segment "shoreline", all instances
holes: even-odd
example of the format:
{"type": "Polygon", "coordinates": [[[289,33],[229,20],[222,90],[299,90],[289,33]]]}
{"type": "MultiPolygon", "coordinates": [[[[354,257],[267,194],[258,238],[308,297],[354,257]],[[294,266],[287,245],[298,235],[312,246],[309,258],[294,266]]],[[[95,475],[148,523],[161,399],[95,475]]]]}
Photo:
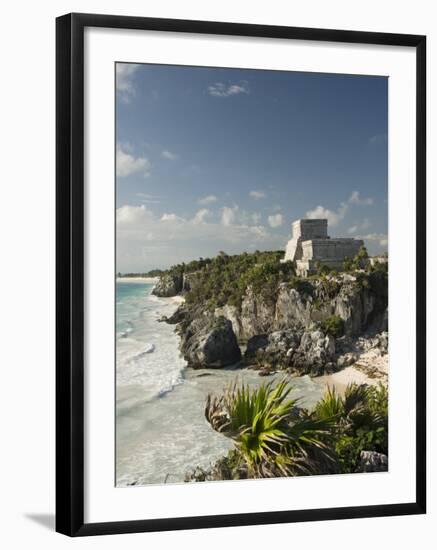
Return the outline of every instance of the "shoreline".
{"type": "MultiPolygon", "coordinates": [[[[148,333],[145,342],[151,342],[155,347],[152,355],[137,356],[148,365],[139,364],[140,371],[136,373],[131,383],[117,385],[117,408],[116,487],[122,487],[155,485],[165,483],[176,484],[183,483],[187,474],[199,466],[206,469],[229,452],[233,447],[229,439],[213,430],[203,417],[207,394],[217,394],[236,380],[255,388],[267,382],[281,380],[285,373],[279,372],[266,378],[259,376],[257,371],[245,368],[226,367],[218,369],[192,369],[180,363],[180,336],[173,327],[168,326],[164,336],[158,337],[159,330],[147,327],[148,333]],[[157,389],[148,387],[152,374],[149,370],[158,362],[163,365],[180,364],[180,380],[171,381],[170,387],[166,384],[162,393],[152,394],[157,389]],[[138,374],[148,377],[143,382],[138,374]],[[170,450],[163,452],[167,444],[170,450]],[[146,400],[145,391],[150,394],[146,400]]],[[[299,376],[286,376],[292,386],[295,397],[302,400],[302,405],[311,410],[323,395],[326,385],[335,386],[341,395],[349,382],[374,384],[379,380],[370,378],[371,372],[361,372],[366,354],[362,354],[358,360],[358,368],[348,367],[336,373],[319,377],[299,376]]],[[[186,300],[182,295],[170,297],[152,297],[152,304],[159,303],[167,308],[163,312],[167,316],[186,300]]],[[[148,313],[152,327],[159,317],[152,306],[148,313]]],[[[163,366],[162,373],[158,371],[153,374],[158,382],[168,370],[163,366]]],[[[146,278],[132,278],[128,282],[144,282],[146,278]]],[[[138,293],[143,293],[142,288],[138,287],[138,293]]],[[[125,368],[116,375],[124,373],[125,368]]]]}
{"type": "Polygon", "coordinates": [[[326,374],[312,379],[326,387],[333,387],[335,386],[339,393],[343,393],[348,385],[348,384],[355,383],[359,385],[363,384],[372,385],[378,385],[380,382],[387,386],[388,382],[388,364],[389,358],[387,354],[384,364],[379,365],[379,367],[370,372],[361,364],[359,359],[356,364],[346,367],[340,371],[330,374],[326,374]]]}
{"type": "Polygon", "coordinates": [[[322,375],[312,379],[315,381],[326,387],[335,387],[339,394],[343,394],[348,384],[355,383],[359,385],[364,384],[374,385],[377,383],[377,379],[372,379],[357,369],[353,366],[349,366],[335,373],[322,375]]]}
{"type": "Polygon", "coordinates": [[[151,283],[157,283],[159,279],[158,277],[116,277],[116,281],[117,283],[121,282],[132,283],[138,282],[151,283]]]}
{"type": "MultiPolygon", "coordinates": [[[[129,338],[136,338],[143,343],[138,352],[144,351],[145,342],[155,346],[152,353],[135,354],[139,361],[138,365],[118,363],[117,380],[116,453],[116,487],[149,486],[166,483],[174,485],[184,483],[186,476],[198,467],[207,469],[218,460],[222,459],[235,446],[229,438],[213,430],[204,415],[205,405],[208,394],[220,393],[237,379],[241,382],[255,388],[267,381],[253,370],[228,367],[221,369],[189,369],[181,358],[179,348],[180,338],[174,326],[156,323],[163,313],[168,317],[185,298],[179,295],[171,297],[151,297],[152,307],[145,310],[142,302],[140,310],[147,312],[139,318],[142,324],[147,318],[147,335],[141,326],[136,327],[122,343],[129,345],[129,338]],[[181,375],[166,377],[167,367],[177,365],[181,375]],[[126,381],[127,368],[131,369],[132,378],[126,381]],[[159,361],[161,371],[155,368],[159,361]]],[[[306,406],[311,407],[321,396],[321,387],[307,376],[295,380],[295,397],[302,399],[306,406]]],[[[150,287],[146,291],[138,284],[138,294],[147,296],[151,291],[150,287]]],[[[279,380],[282,376],[281,372],[275,376],[279,380]]]]}

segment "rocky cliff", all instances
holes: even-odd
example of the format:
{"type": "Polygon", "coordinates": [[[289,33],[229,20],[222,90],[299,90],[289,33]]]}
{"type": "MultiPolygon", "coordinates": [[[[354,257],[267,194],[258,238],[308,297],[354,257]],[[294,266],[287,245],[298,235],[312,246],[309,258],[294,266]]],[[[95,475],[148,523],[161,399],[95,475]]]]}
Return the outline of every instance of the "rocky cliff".
{"type": "Polygon", "coordinates": [[[297,278],[291,275],[289,266],[284,268],[273,262],[263,264],[258,261],[239,277],[239,268],[248,263],[247,255],[236,260],[223,256],[218,258],[219,265],[211,264],[194,273],[165,272],[152,293],[159,296],[171,296],[185,293],[186,301],[167,322],[175,323],[181,338],[181,350],[190,366],[216,368],[234,364],[242,359],[240,363],[269,372],[273,369],[283,369],[296,374],[320,375],[345,367],[356,359],[358,338],[374,336],[379,333],[387,334],[388,276],[384,270],[366,272],[362,270],[351,273],[340,273],[307,278],[297,278]],[[241,358],[240,348],[244,353],[241,358]]]}
{"type": "Polygon", "coordinates": [[[190,273],[174,272],[170,271],[170,272],[162,274],[152,292],[152,294],[161,297],[171,297],[191,291],[196,283],[196,279],[198,276],[198,272],[190,273]]]}
{"type": "Polygon", "coordinates": [[[276,298],[267,297],[248,288],[243,298],[241,307],[226,305],[215,309],[215,314],[230,319],[239,342],[247,341],[253,336],[278,330],[297,329],[311,329],[324,324],[333,318],[339,318],[342,322],[342,333],[351,336],[358,336],[367,331],[377,331],[387,330],[387,274],[376,272],[357,276],[342,274],[310,280],[302,279],[300,284],[292,283],[279,283],[276,298]]]}

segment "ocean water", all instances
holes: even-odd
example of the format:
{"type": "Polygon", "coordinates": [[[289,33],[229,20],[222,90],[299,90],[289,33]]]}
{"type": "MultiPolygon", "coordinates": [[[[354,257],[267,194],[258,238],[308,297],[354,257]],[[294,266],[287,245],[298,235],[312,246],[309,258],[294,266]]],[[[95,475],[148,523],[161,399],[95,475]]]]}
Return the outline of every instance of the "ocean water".
{"type": "MultiPolygon", "coordinates": [[[[152,295],[153,283],[117,281],[116,308],[117,317],[116,339],[116,485],[123,486],[183,482],[185,473],[197,466],[206,467],[227,453],[233,446],[232,441],[212,430],[204,417],[205,398],[209,392],[218,392],[236,378],[255,387],[267,380],[249,369],[209,369],[197,370],[187,369],[185,362],[179,351],[179,338],[174,331],[175,326],[157,321],[164,315],[169,316],[177,308],[178,300],[174,298],[158,298],[152,295]]],[[[296,396],[302,397],[302,404],[311,407],[320,397],[324,389],[320,384],[305,376],[293,380],[296,396]]]]}

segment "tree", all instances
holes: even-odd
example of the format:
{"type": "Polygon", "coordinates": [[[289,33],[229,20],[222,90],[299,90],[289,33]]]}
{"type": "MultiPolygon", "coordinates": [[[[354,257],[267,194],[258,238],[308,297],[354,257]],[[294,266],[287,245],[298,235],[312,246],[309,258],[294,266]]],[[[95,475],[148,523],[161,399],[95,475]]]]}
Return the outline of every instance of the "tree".
{"type": "Polygon", "coordinates": [[[352,270],[352,265],[353,263],[351,259],[347,256],[344,258],[343,265],[344,271],[348,272],[352,270]]]}
{"type": "Polygon", "coordinates": [[[368,258],[369,258],[367,250],[365,246],[363,246],[365,245],[361,246],[353,261],[355,269],[362,269],[366,268],[369,262],[368,258]]]}

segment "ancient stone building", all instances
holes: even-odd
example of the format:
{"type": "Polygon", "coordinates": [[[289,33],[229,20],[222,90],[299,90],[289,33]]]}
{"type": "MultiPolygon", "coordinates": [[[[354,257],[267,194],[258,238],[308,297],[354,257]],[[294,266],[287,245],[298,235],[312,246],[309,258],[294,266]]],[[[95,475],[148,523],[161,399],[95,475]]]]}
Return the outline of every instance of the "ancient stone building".
{"type": "Polygon", "coordinates": [[[282,261],[291,261],[295,263],[296,267],[296,274],[303,276],[310,275],[316,271],[319,263],[327,266],[333,269],[342,269],[345,257],[353,258],[364,244],[362,240],[351,238],[330,238],[328,235],[328,223],[327,219],[300,219],[292,223],[292,238],[288,243],[286,247],[285,256],[282,261]]]}

